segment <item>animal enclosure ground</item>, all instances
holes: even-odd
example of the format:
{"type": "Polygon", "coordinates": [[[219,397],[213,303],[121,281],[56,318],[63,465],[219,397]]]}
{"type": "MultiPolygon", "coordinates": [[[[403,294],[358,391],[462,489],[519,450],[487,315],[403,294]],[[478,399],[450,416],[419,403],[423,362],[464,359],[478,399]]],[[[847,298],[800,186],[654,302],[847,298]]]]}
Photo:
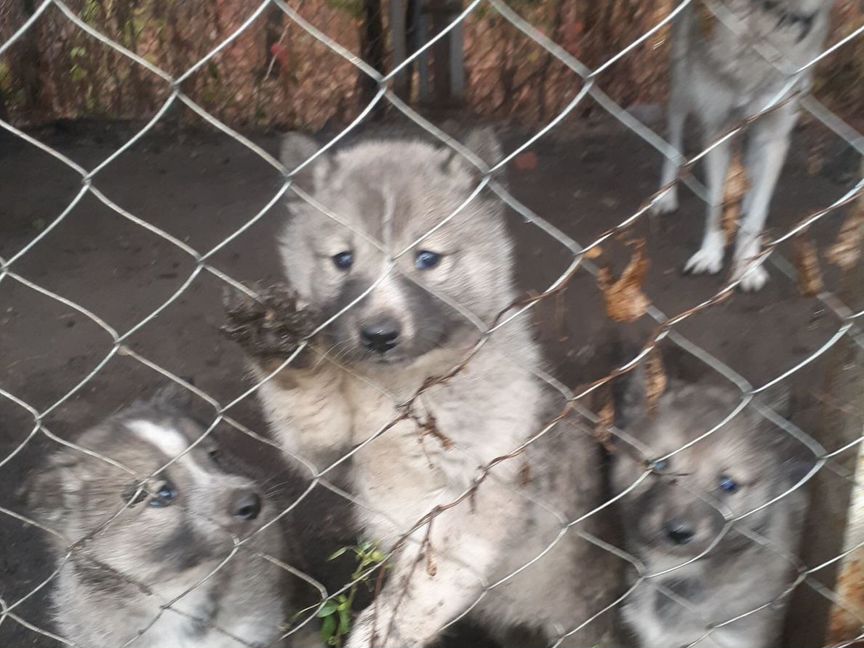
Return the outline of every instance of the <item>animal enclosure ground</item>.
{"type": "MultiPolygon", "coordinates": [[[[120,207],[202,253],[214,248],[269,203],[283,182],[280,174],[238,143],[222,134],[192,133],[183,137],[150,134],[93,178],[94,185],[120,207]]],[[[85,308],[122,335],[172,297],[197,270],[193,257],[87,195],[9,270],[85,308]]],[[[512,195],[567,235],[584,244],[637,210],[656,189],[661,156],[637,137],[616,124],[600,121],[543,139],[530,149],[537,156],[509,165],[512,195]]],[[[839,328],[838,320],[815,299],[800,296],[794,281],[770,263],[771,282],[757,295],[739,294],[683,323],[678,330],[758,386],[783,373],[824,345],[839,328]]],[[[0,281],[0,387],[41,411],[90,374],[113,349],[110,336],[82,314],[8,277],[0,281]]],[[[239,347],[221,337],[223,282],[202,270],[176,299],[124,341],[130,351],[186,379],[226,404],[251,386],[239,347]]],[[[9,259],[47,228],[81,190],[80,178],[57,160],[16,138],[0,133],[0,258],[9,259]]],[[[561,296],[552,297],[536,308],[537,332],[547,351],[550,372],[571,388],[603,376],[610,368],[595,353],[610,326],[595,279],[581,270],[561,296]]],[[[631,235],[646,238],[650,266],[645,291],[656,306],[669,315],[684,311],[717,292],[721,277],[683,277],[678,270],[700,241],[704,210],[697,198],[685,189],[680,212],[650,223],[644,218],[631,235]]],[[[66,440],[164,382],[163,377],[120,350],[77,393],[44,418],[46,429],[66,440]]],[[[838,147],[827,137],[825,173],[808,173],[810,144],[825,134],[811,127],[798,132],[769,216],[769,231],[781,232],[811,212],[832,203],[848,189],[830,163],[838,147]]],[[[281,278],[275,242],[287,212],[279,200],[261,218],[209,258],[209,263],[237,280],[268,284],[281,278]]],[[[42,533],[0,514],[0,597],[8,606],[42,582],[54,570],[44,553],[42,533]]],[[[573,260],[562,244],[510,211],[508,216],[517,251],[519,286],[527,291],[543,291],[573,260]]],[[[89,124],[39,132],[37,136],[88,170],[106,158],[131,134],[115,125],[89,124]]],[[[319,548],[307,569],[319,570],[344,524],[344,511],[331,496],[313,494],[295,516],[300,541],[319,548]]],[[[300,487],[269,446],[221,424],[215,432],[287,503],[300,487]]],[[[37,433],[0,471],[0,506],[24,512],[15,492],[56,443],[37,433]]],[[[0,397],[0,461],[26,439],[34,426],[29,412],[0,397]]],[[[797,420],[807,431],[820,398],[825,366],[817,360],[792,376],[792,383],[805,398],[797,420]]],[[[0,645],[12,647],[61,645],[8,619],[0,625],[0,645]]],[[[51,629],[44,589],[17,608],[19,616],[43,628],[51,629]]],[[[246,398],[230,414],[260,435],[268,436],[253,398],[246,398]]],[[[821,249],[833,241],[845,210],[814,227],[813,235],[821,249]]],[[[657,324],[647,318],[621,329],[631,339],[644,339],[657,324]]],[[[618,272],[624,266],[623,245],[603,245],[618,272]]],[[[505,150],[512,150],[529,135],[512,128],[504,138],[505,150]]],[[[275,136],[254,139],[272,153],[279,147],[275,136]]],[[[826,282],[831,289],[837,278],[826,269],[826,282]]],[[[791,260],[789,244],[779,252],[791,260]]]]}

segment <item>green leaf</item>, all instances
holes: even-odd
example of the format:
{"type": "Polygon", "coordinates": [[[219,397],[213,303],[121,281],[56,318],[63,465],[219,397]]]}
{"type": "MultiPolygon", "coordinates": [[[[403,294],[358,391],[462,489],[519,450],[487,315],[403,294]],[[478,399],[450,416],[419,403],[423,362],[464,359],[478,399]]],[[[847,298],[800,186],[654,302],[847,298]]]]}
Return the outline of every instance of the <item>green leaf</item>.
{"type": "Polygon", "coordinates": [[[339,557],[345,554],[345,553],[351,548],[346,546],[339,549],[331,555],[329,556],[327,560],[330,561],[334,560],[339,557]]]}
{"type": "Polygon", "coordinates": [[[324,619],[321,630],[321,636],[324,641],[330,644],[335,634],[337,623],[335,616],[329,616],[324,619]]]}
{"type": "Polygon", "coordinates": [[[321,608],[317,612],[316,616],[320,618],[330,617],[338,608],[338,604],[335,600],[331,599],[326,601],[325,601],[321,608]]]}

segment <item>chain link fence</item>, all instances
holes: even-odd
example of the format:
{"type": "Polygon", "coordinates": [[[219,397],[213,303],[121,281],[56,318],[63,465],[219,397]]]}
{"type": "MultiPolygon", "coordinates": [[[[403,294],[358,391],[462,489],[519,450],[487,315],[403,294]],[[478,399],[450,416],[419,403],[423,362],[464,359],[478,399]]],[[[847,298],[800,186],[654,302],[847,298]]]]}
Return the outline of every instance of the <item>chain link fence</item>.
{"type": "MultiPolygon", "coordinates": [[[[615,559],[628,579],[609,569],[611,599],[546,639],[549,645],[564,645],[593,623],[614,619],[638,590],[655,587],[657,578],[616,534],[596,538],[579,525],[614,509],[643,482],[663,472],[634,432],[617,428],[615,414],[600,396],[639,367],[647,367],[649,390],[657,398],[668,378],[658,359],[661,346],[737,391],[735,403],[690,443],[667,450],[667,460],[731,426],[742,412],[752,412],[806,450],[811,465],[793,486],[757,508],[772,510],[800,489],[812,491],[800,556],[784,554],[793,577],[783,594],[727,619],[705,619],[704,635],[691,645],[707,645],[726,629],[777,604],[789,602],[786,645],[852,646],[864,639],[858,566],[863,540],[854,521],[860,507],[856,469],[862,431],[860,239],[864,182],[857,171],[864,144],[848,94],[797,97],[812,127],[855,155],[852,186],[790,219],[773,212],[773,229],[752,265],[767,262],[780,288],[768,288],[759,298],[760,315],[776,306],[774,322],[790,317],[807,330],[771,339],[771,330],[752,329],[754,298],[737,294],[740,276],[701,292],[680,291],[665,272],[660,284],[645,283],[648,258],[658,269],[674,266],[664,230],[675,216],[651,220],[651,208],[670,191],[627,187],[633,199],[615,202],[617,186],[591,204],[568,169],[545,164],[542,146],[589,106],[606,115],[605,126],[564,139],[558,146],[583,149],[584,157],[628,146],[680,163],[684,171],[676,180],[704,202],[707,190],[689,170],[713,150],[788,102],[791,83],[756,116],[749,116],[708,146],[687,158],[618,101],[645,59],[663,57],[668,27],[694,0],[632,11],[633,38],[595,43],[586,63],[578,55],[578,19],[589,8],[560,6],[552,30],[538,29],[539,4],[480,0],[463,4],[451,24],[386,72],[358,57],[357,8],[267,0],[253,7],[218,1],[203,16],[184,3],[155,3],[149,16],[134,4],[128,19],[109,25],[120,6],[47,0],[34,5],[5,3],[0,75],[6,106],[1,124],[14,155],[41,152],[29,187],[5,186],[12,204],[33,204],[30,236],[9,236],[0,263],[4,335],[2,482],[18,487],[26,468],[47,472],[48,458],[62,448],[127,473],[135,488],[116,495],[116,512],[82,538],[67,538],[20,506],[2,500],[5,575],[0,589],[0,634],[12,645],[78,645],[57,630],[48,597],[62,569],[113,532],[122,514],[146,497],[172,498],[170,484],[152,485],[159,474],[223,436],[266,476],[262,488],[269,497],[292,479],[290,494],[252,535],[232,534],[233,548],[166,599],[125,645],[148,641],[162,616],[190,617],[182,604],[248,561],[277,567],[315,600],[284,615],[278,641],[322,625],[331,645],[349,645],[357,597],[378,595],[389,568],[407,544],[418,543],[427,563],[417,568],[431,578],[449,556],[438,556],[429,538],[436,520],[455,507],[469,507],[499,466],[520,465],[526,450],[568,423],[573,433],[602,442],[613,456],[634,451],[643,465],[638,480],[575,518],[554,510],[561,532],[517,571],[495,580],[464,566],[482,585],[480,595],[445,621],[450,626],[574,533],[615,559]],[[238,364],[225,363],[204,386],[186,378],[187,356],[213,357],[206,334],[220,324],[222,287],[267,304],[269,296],[238,277],[246,272],[231,251],[275,246],[274,212],[288,200],[317,206],[296,180],[308,166],[351,137],[369,115],[383,107],[478,171],[477,185],[441,228],[484,191],[495,195],[517,216],[516,238],[542,240],[533,289],[491,322],[478,321],[460,304],[448,304],[477,329],[478,341],[458,364],[425,380],[407,399],[375,387],[399,416],[375,428],[349,452],[324,466],[294,455],[300,477],[287,477],[274,458],[286,449],[262,430],[254,397],[307,351],[315,334],[334,325],[394,272],[395,258],[362,294],[313,329],[295,350],[239,389],[238,364]],[[438,432],[422,411],[422,396],[470,367],[480,349],[522,317],[536,313],[562,354],[592,355],[572,308],[585,309],[583,298],[597,312],[599,328],[639,322],[640,350],[624,362],[564,379],[531,367],[532,379],[562,400],[559,412],[523,434],[521,443],[482,465],[471,464],[471,479],[457,496],[441,501],[380,548],[366,544],[337,552],[343,540],[325,549],[351,559],[347,577],[333,585],[298,552],[270,552],[267,539],[279,525],[328,528],[356,509],[377,510],[339,479],[345,465],[399,422],[415,421],[419,438],[430,435],[463,463],[476,459],[438,432]],[[449,131],[391,90],[400,73],[465,22],[469,102],[487,115],[531,113],[542,122],[528,133],[515,129],[498,159],[482,160],[449,131]],[[69,421],[94,423],[139,395],[138,385],[162,381],[181,386],[208,417],[202,434],[159,469],[145,474],[116,457],[80,445],[69,421]],[[322,125],[315,119],[334,116],[348,123],[312,158],[289,169],[272,152],[272,141],[245,135],[231,125],[322,125]],[[148,117],[144,124],[105,155],[105,140],[83,144],[44,137],[28,126],[45,120],[32,107],[54,116],[148,117]],[[181,140],[193,156],[159,170],[157,128],[180,114],[204,124],[226,142],[230,155],[202,140],[181,140]],[[786,418],[765,395],[798,379],[819,398],[815,416],[803,421],[786,418]],[[67,247],[98,239],[109,222],[123,227],[115,239],[121,256],[77,266],[67,247]],[[209,178],[226,185],[213,190],[231,217],[198,213],[189,194],[209,178]],[[35,182],[70,173],[63,207],[49,215],[35,182]],[[722,360],[724,344],[770,361],[753,373],[722,360]],[[38,57],[50,70],[40,81],[16,76],[10,57],[38,57]],[[534,68],[509,71],[509,82],[483,73],[525,52],[534,68]],[[60,564],[32,559],[34,539],[60,541],[60,564]],[[93,299],[118,273],[130,281],[112,306],[93,299]],[[607,208],[617,217],[573,228],[576,212],[607,208]],[[562,184],[567,186],[563,216],[542,213],[562,184]],[[496,173],[506,168],[530,175],[509,187],[496,173]],[[128,194],[109,188],[117,168],[126,170],[128,194]],[[352,102],[365,92],[357,76],[371,80],[372,94],[358,111],[352,102]],[[85,351],[61,367],[62,343],[85,351]],[[160,321],[178,322],[178,308],[192,313],[180,328],[160,328],[160,321]],[[56,46],[70,46],[67,64],[54,66],[56,46]],[[224,83],[231,70],[245,70],[242,84],[224,83]],[[155,207],[141,198],[165,191],[165,202],[155,207]],[[144,246],[156,249],[154,262],[136,257],[144,246]],[[836,235],[835,241],[821,264],[819,248],[836,235]],[[332,499],[307,507],[323,490],[332,499]],[[167,282],[156,292],[144,288],[155,280],[167,282]],[[24,341],[44,336],[45,349],[24,341]],[[543,195],[529,200],[535,182],[543,195]],[[626,264],[619,280],[610,270],[626,264]],[[492,40],[506,28],[508,40],[492,40]]],[[[814,67],[836,70],[839,59],[859,65],[864,25],[845,22],[815,59],[797,67],[755,48],[794,81],[814,67]]],[[[822,168],[833,163],[831,150],[816,142],[794,164],[822,168]]],[[[698,6],[707,21],[729,21],[722,5],[707,2],[698,6]]],[[[679,591],[663,591],[680,609],[696,613],[679,591]]],[[[257,646],[217,626],[218,640],[257,646]]],[[[723,537],[739,518],[714,505],[723,521],[723,537]]],[[[100,563],[108,581],[137,579],[100,563]]],[[[777,197],[794,214],[797,199],[810,206],[814,197],[777,197]]],[[[610,2],[609,20],[623,20],[624,5],[610,2]]],[[[758,534],[747,539],[783,554],[758,534]]],[[[842,15],[860,17],[860,10],[846,3],[842,15]]],[[[347,228],[339,213],[320,215],[347,228]]],[[[654,67],[648,85],[664,83],[654,67]]],[[[449,642],[480,641],[458,633],[449,642]]],[[[618,187],[631,180],[612,172],[618,187]]],[[[133,582],[145,592],[154,583],[133,582]]]]}

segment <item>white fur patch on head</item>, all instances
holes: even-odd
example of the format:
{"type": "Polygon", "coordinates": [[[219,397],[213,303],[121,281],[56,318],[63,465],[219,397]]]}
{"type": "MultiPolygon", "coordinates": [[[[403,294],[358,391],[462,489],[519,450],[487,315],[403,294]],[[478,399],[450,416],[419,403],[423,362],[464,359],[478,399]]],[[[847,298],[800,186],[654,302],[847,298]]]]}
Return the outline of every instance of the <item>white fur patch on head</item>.
{"type": "Polygon", "coordinates": [[[129,422],[125,425],[142,440],[152,445],[157,448],[169,457],[176,457],[185,451],[188,447],[188,442],[184,436],[176,430],[158,425],[150,421],[138,419],[129,422]]]}
{"type": "Polygon", "coordinates": [[[177,464],[182,466],[195,476],[197,481],[206,482],[210,480],[211,476],[209,472],[198,464],[190,453],[182,454],[189,448],[189,443],[185,436],[173,428],[161,426],[147,420],[139,419],[126,423],[127,427],[141,439],[160,450],[167,458],[172,459],[182,455],[177,461],[177,464]]]}

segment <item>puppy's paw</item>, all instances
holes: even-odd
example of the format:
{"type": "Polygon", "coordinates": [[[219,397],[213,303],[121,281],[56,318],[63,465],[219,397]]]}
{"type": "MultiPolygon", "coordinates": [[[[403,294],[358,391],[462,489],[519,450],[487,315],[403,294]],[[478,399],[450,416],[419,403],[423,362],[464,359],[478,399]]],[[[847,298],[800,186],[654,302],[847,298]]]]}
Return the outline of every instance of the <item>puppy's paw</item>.
{"type": "Polygon", "coordinates": [[[664,194],[654,202],[651,208],[652,213],[656,215],[660,215],[672,213],[677,211],[679,207],[677,192],[677,186],[673,186],[664,194]]]}
{"type": "Polygon", "coordinates": [[[687,262],[684,267],[684,272],[690,274],[717,274],[722,268],[724,250],[722,244],[718,244],[709,243],[702,246],[687,262]]]}
{"type": "MultiPolygon", "coordinates": [[[[238,291],[226,291],[223,300],[227,322],[219,328],[226,337],[238,343],[246,353],[261,363],[281,362],[290,357],[296,352],[303,340],[309,337],[316,327],[320,317],[316,311],[300,302],[296,293],[285,285],[275,285],[267,289],[257,290],[260,300],[238,291]]],[[[305,349],[292,360],[291,366],[297,368],[307,367],[311,361],[311,354],[305,349]]]]}
{"type": "Polygon", "coordinates": [[[380,605],[377,607],[373,604],[362,612],[357,618],[347,642],[344,648],[421,648],[422,643],[410,637],[402,636],[391,622],[393,616],[388,607],[380,605]]]}
{"type": "Polygon", "coordinates": [[[761,264],[746,270],[747,263],[743,262],[736,265],[737,266],[732,277],[736,279],[740,277],[741,281],[738,285],[739,289],[744,292],[757,292],[763,288],[769,277],[768,273],[761,264]]]}

